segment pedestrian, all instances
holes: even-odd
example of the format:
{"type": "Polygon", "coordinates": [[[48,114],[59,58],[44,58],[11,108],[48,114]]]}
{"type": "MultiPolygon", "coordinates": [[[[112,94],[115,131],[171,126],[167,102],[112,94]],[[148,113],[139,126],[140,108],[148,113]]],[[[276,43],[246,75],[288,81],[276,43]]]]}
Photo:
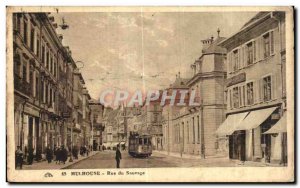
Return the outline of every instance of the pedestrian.
{"type": "Polygon", "coordinates": [[[73,154],[72,152],[74,159],[78,159],[78,147],[77,146],[73,146],[73,151],[72,149],[73,154]]]}
{"type": "Polygon", "coordinates": [[[17,150],[15,152],[15,166],[16,170],[19,165],[20,169],[22,169],[23,159],[23,153],[20,147],[21,146],[17,146],[17,150]]]}
{"type": "Polygon", "coordinates": [[[27,161],[28,155],[28,149],[26,145],[25,146],[25,153],[23,159],[23,160],[27,161]]]}
{"type": "Polygon", "coordinates": [[[67,160],[68,156],[68,152],[64,147],[62,144],[60,151],[60,157],[61,163],[62,161],[64,165],[67,160]]]}
{"type": "Polygon", "coordinates": [[[86,148],[86,156],[89,156],[90,149],[88,148],[86,148]]]}
{"type": "Polygon", "coordinates": [[[86,145],[83,147],[84,154],[87,154],[87,149],[88,149],[86,145]]]}
{"type": "Polygon", "coordinates": [[[49,145],[46,150],[46,158],[49,164],[50,162],[51,164],[53,157],[53,152],[51,148],[50,147],[49,145]]]}
{"type": "Polygon", "coordinates": [[[116,164],[117,168],[120,168],[120,161],[122,158],[122,156],[120,150],[120,145],[118,144],[117,146],[115,160],[116,158],[116,164]]]}
{"type": "Polygon", "coordinates": [[[28,150],[28,157],[27,161],[29,165],[32,165],[34,156],[34,148],[30,147],[28,150]]]}
{"type": "Polygon", "coordinates": [[[84,154],[84,149],[82,145],[80,148],[80,155],[83,156],[84,154]]]}
{"type": "Polygon", "coordinates": [[[56,164],[60,164],[61,158],[60,160],[61,156],[61,149],[58,147],[56,147],[55,152],[55,159],[56,157],[55,161],[56,159],[56,164]]]}

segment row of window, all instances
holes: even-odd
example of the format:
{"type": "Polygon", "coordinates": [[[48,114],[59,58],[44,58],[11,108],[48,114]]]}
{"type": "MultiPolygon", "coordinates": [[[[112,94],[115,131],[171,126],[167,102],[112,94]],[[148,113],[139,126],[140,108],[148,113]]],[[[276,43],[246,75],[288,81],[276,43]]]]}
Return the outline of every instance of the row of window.
{"type": "Polygon", "coordinates": [[[276,98],[276,93],[274,90],[275,83],[276,77],[272,75],[270,75],[256,81],[251,81],[245,84],[237,86],[235,86],[228,90],[227,95],[228,93],[228,102],[230,109],[240,108],[241,107],[253,105],[262,102],[267,102],[276,98]]]}
{"type": "MultiPolygon", "coordinates": [[[[31,20],[27,18],[25,14],[16,14],[14,18],[14,26],[16,30],[20,33],[20,35],[23,39],[24,45],[28,47],[32,52],[34,54],[39,58],[42,56],[42,63],[47,69],[54,77],[58,77],[57,71],[58,67],[57,62],[57,57],[49,47],[47,47],[46,42],[42,40],[42,44],[41,46],[40,37],[36,24],[31,20]],[[42,48],[42,53],[40,53],[40,48],[42,48]]],[[[35,79],[32,75],[33,69],[32,71],[27,61],[21,59],[20,55],[17,60],[13,61],[15,62],[14,66],[15,72],[18,76],[31,85],[31,91],[32,96],[38,97],[39,93],[38,85],[33,86],[34,82],[33,83],[34,79],[37,84],[39,78],[37,73],[35,79]],[[36,87],[36,89],[32,89],[32,88],[36,87]]],[[[64,94],[70,102],[72,99],[72,86],[68,85],[64,90],[64,94]]],[[[72,80],[72,71],[67,71],[68,66],[65,64],[62,71],[66,72],[67,76],[72,80]]],[[[43,101],[47,101],[45,98],[43,101]]],[[[40,92],[41,93],[45,91],[40,92]]]]}
{"type": "Polygon", "coordinates": [[[55,54],[51,48],[47,46],[47,42],[42,39],[42,41],[40,41],[40,35],[42,34],[38,34],[35,24],[22,14],[17,14],[16,17],[16,30],[19,32],[23,39],[24,44],[30,49],[32,53],[36,55],[39,59],[41,58],[42,63],[51,74],[56,78],[57,76],[57,58],[55,54]],[[40,53],[41,50],[41,55],[40,53]]]}
{"type": "Polygon", "coordinates": [[[243,68],[251,65],[270,56],[274,54],[274,31],[272,30],[262,35],[257,38],[250,41],[244,44],[228,53],[227,57],[228,63],[228,69],[229,73],[231,73],[243,68]]]}
{"type": "Polygon", "coordinates": [[[174,138],[174,143],[175,143],[179,144],[183,138],[183,142],[191,143],[195,144],[196,140],[197,140],[198,145],[200,142],[200,133],[201,129],[200,124],[200,120],[199,116],[196,117],[192,117],[191,121],[191,125],[189,121],[188,122],[187,120],[186,125],[183,121],[180,126],[180,124],[175,124],[173,129],[174,135],[173,140],[174,138]],[[181,138],[181,133],[184,136],[181,138]],[[186,135],[186,139],[185,137],[186,135]]]}

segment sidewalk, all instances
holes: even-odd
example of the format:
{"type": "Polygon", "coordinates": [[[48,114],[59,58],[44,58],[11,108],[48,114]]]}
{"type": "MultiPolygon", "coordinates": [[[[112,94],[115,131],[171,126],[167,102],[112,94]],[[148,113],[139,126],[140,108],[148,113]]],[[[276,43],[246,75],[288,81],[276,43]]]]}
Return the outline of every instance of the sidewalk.
{"type": "Polygon", "coordinates": [[[169,153],[165,151],[160,151],[152,150],[153,154],[159,155],[163,155],[167,157],[172,157],[183,160],[187,159],[191,162],[194,161],[192,162],[198,163],[204,166],[219,167],[227,166],[238,167],[286,167],[282,165],[281,165],[277,163],[270,163],[251,161],[247,161],[243,162],[239,160],[231,159],[230,160],[228,156],[210,156],[203,159],[200,156],[192,155],[185,154],[181,156],[180,153],[169,153]]]}
{"type": "MultiPolygon", "coordinates": [[[[166,151],[156,150],[151,151],[154,153],[170,156],[179,158],[190,159],[202,159],[200,155],[184,154],[186,153],[180,154],[182,153],[169,152],[169,153],[166,151]]],[[[206,156],[205,160],[206,159],[215,158],[226,158],[230,159],[226,156],[220,155],[216,155],[214,156],[206,156]]]]}
{"type": "Polygon", "coordinates": [[[21,170],[36,170],[53,169],[62,169],[79,162],[92,156],[97,154],[100,151],[94,151],[90,152],[89,156],[83,156],[79,155],[77,160],[76,161],[73,157],[73,162],[69,162],[70,157],[68,157],[68,159],[65,164],[56,164],[56,161],[52,161],[51,163],[47,163],[49,162],[45,160],[45,161],[38,162],[34,161],[35,162],[31,165],[23,165],[23,169],[21,170]]]}

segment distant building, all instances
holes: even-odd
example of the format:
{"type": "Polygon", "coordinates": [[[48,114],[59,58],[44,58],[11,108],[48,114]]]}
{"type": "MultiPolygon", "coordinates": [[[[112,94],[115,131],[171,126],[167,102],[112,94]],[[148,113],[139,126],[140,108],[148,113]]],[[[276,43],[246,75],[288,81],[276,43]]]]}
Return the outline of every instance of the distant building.
{"type": "Polygon", "coordinates": [[[91,126],[90,133],[89,142],[89,146],[93,148],[93,150],[99,150],[103,149],[101,148],[103,144],[104,140],[103,139],[103,134],[104,130],[105,130],[103,121],[104,117],[103,118],[104,111],[104,107],[100,102],[100,101],[94,99],[90,99],[89,101],[90,115],[91,126]]]}
{"type": "Polygon", "coordinates": [[[110,107],[104,109],[104,116],[103,123],[105,128],[103,134],[103,146],[107,149],[112,149],[117,146],[118,142],[119,144],[118,134],[118,130],[119,124],[118,126],[119,120],[118,118],[120,114],[120,108],[115,109],[111,109],[110,107]]]}
{"type": "MultiPolygon", "coordinates": [[[[80,73],[78,69],[75,69],[73,75],[74,73],[73,86],[73,102],[74,106],[73,113],[73,121],[74,125],[72,125],[73,127],[73,139],[72,144],[75,146],[79,147],[83,145],[85,145],[84,138],[84,131],[86,127],[85,126],[83,119],[83,110],[84,108],[83,103],[85,99],[83,94],[84,90],[84,85],[85,83],[81,73],[80,73]]],[[[68,129],[71,131],[71,128],[68,129]]]]}
{"type": "Polygon", "coordinates": [[[226,88],[227,106],[226,119],[215,133],[220,136],[229,136],[229,157],[233,159],[258,161],[267,162],[275,162],[286,163],[287,157],[286,110],[286,85],[285,60],[285,12],[260,12],[250,20],[236,33],[219,44],[227,49],[227,83],[226,88]]]}
{"type": "Polygon", "coordinates": [[[92,135],[92,129],[91,116],[91,112],[89,102],[91,100],[91,96],[89,95],[88,91],[84,86],[83,91],[83,125],[84,129],[83,130],[83,145],[88,146],[92,145],[92,143],[90,142],[92,135]]]}

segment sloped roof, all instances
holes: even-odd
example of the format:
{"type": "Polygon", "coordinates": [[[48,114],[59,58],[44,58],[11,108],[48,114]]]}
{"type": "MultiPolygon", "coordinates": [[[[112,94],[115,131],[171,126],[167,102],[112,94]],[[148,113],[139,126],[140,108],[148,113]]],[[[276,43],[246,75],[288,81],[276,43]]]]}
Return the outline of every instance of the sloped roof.
{"type": "Polygon", "coordinates": [[[186,78],[177,77],[174,82],[173,85],[172,83],[170,88],[175,89],[184,89],[188,88],[187,83],[190,79],[186,78]]]}
{"type": "Polygon", "coordinates": [[[218,43],[219,43],[227,38],[223,37],[219,37],[206,49],[204,49],[202,53],[205,54],[220,53],[224,54],[226,53],[226,49],[219,46],[218,43]]]}
{"type": "Polygon", "coordinates": [[[266,15],[267,14],[271,12],[260,12],[258,13],[252,18],[247,22],[245,23],[241,29],[242,29],[246,27],[252,23],[256,21],[266,15]]]}
{"type": "Polygon", "coordinates": [[[110,122],[114,121],[117,116],[119,112],[119,109],[115,109],[115,110],[110,111],[108,115],[106,116],[108,116],[107,121],[110,122]]]}

